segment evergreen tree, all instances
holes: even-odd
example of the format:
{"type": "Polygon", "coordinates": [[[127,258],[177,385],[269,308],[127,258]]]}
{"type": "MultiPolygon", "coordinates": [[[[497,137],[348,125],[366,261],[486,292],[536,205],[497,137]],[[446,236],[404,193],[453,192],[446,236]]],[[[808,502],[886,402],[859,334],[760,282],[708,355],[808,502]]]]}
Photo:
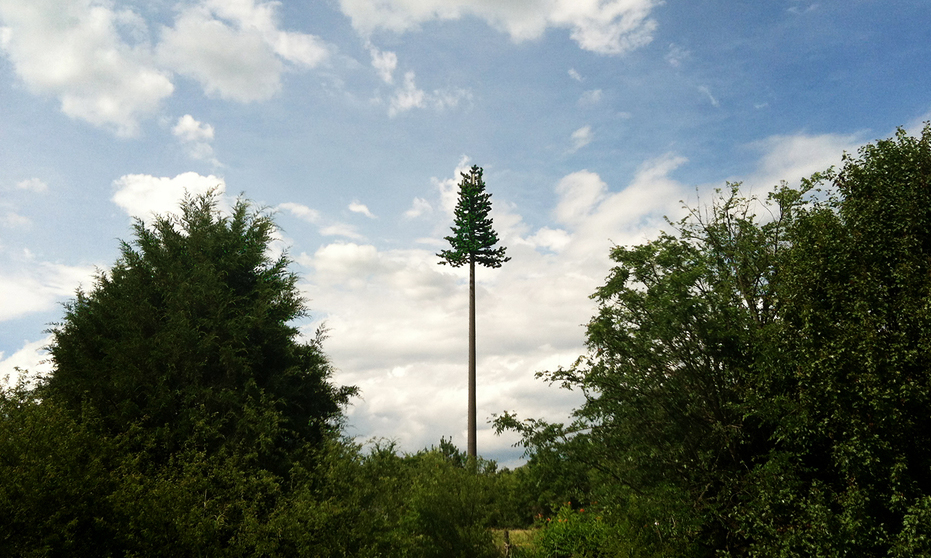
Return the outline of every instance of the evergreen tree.
{"type": "Polygon", "coordinates": [[[469,294],[470,298],[469,333],[469,392],[468,415],[468,456],[477,456],[476,441],[476,361],[475,338],[475,263],[492,268],[497,268],[511,259],[505,256],[505,247],[495,247],[499,239],[493,228],[493,221],[489,215],[491,210],[490,193],[485,192],[485,184],[482,178],[483,171],[479,166],[473,166],[468,173],[461,173],[462,179],[459,185],[459,193],[452,235],[444,238],[451,244],[451,249],[441,251],[438,255],[442,260],[439,264],[448,264],[454,267],[468,265],[470,272],[469,294]]]}
{"type": "Polygon", "coordinates": [[[228,217],[216,210],[216,194],[184,199],[179,217],[159,216],[150,227],[137,220],[134,243],[122,243],[122,255],[109,273],[100,273],[91,292],[81,292],[67,305],[64,320],[52,328],[51,358],[55,368],[44,389],[47,396],[76,411],[88,403],[98,412],[108,434],[114,435],[133,427],[145,432],[155,460],[164,459],[181,448],[196,435],[205,451],[214,452],[223,447],[234,453],[260,455],[264,467],[286,464],[285,454],[307,443],[318,443],[353,389],[337,389],[328,382],[331,368],[318,343],[301,343],[291,321],[305,314],[304,302],[296,286],[297,277],[287,269],[287,256],[272,257],[269,246],[276,228],[270,216],[252,211],[248,203],[238,200],[228,217]]]}

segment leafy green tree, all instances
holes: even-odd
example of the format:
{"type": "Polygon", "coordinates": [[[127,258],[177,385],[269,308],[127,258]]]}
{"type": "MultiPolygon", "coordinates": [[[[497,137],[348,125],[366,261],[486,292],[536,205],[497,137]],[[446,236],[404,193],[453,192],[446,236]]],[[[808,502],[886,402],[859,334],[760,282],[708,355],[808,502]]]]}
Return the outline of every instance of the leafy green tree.
{"type": "Polygon", "coordinates": [[[81,556],[106,556],[111,547],[107,543],[118,536],[118,524],[114,520],[114,510],[109,498],[117,484],[110,472],[114,466],[115,447],[111,440],[99,436],[94,430],[92,416],[82,423],[64,408],[47,401],[40,401],[36,393],[21,384],[0,390],[0,556],[39,556],[58,555],[81,556]]]}
{"type": "Polygon", "coordinates": [[[477,456],[476,439],[476,379],[475,314],[475,264],[496,269],[511,259],[505,256],[506,247],[495,247],[499,240],[493,228],[493,221],[490,215],[491,208],[490,193],[486,192],[482,168],[473,165],[468,174],[462,173],[462,179],[460,183],[452,235],[444,238],[451,244],[451,249],[444,250],[437,254],[443,260],[438,263],[459,267],[465,265],[469,265],[469,350],[468,455],[473,457],[477,456]]]}
{"type": "Polygon", "coordinates": [[[792,252],[784,267],[781,299],[785,326],[783,376],[791,401],[778,435],[791,441],[791,464],[797,473],[798,489],[787,495],[795,519],[775,526],[770,546],[791,544],[804,553],[866,556],[931,554],[928,523],[931,492],[931,348],[931,126],[915,138],[900,129],[894,137],[861,147],[857,155],[845,155],[841,168],[814,176],[813,184],[828,185],[834,194],[812,208],[791,232],[792,252]]]}
{"type": "Polygon", "coordinates": [[[587,326],[588,353],[571,368],[544,374],[548,380],[579,389],[587,396],[584,405],[575,411],[575,423],[565,427],[536,421],[519,422],[511,414],[498,418],[498,427],[521,429],[538,465],[586,473],[591,487],[588,497],[617,512],[623,510],[618,522],[633,520],[683,554],[711,549],[734,549],[745,543],[729,516],[744,489],[746,472],[758,456],[768,453],[771,428],[761,410],[761,364],[773,357],[768,335],[776,319],[777,262],[784,247],[783,238],[800,198],[786,188],[775,192],[766,206],[740,196],[735,184],[705,214],[695,211],[657,239],[637,247],[615,247],[610,254],[616,265],[594,295],[599,311],[587,326]],[[754,213],[764,206],[775,216],[760,223],[754,213]]]}
{"type": "Polygon", "coordinates": [[[195,437],[207,452],[225,448],[234,453],[258,453],[264,466],[285,467],[287,454],[307,443],[319,443],[333,424],[353,388],[338,389],[329,383],[331,368],[317,341],[302,343],[292,322],[306,311],[286,256],[273,257],[270,245],[276,228],[270,216],[252,211],[247,201],[237,201],[228,217],[217,210],[217,196],[209,194],[184,200],[179,217],[159,216],[150,227],[137,220],[134,243],[122,243],[121,256],[109,273],[100,273],[91,292],[78,291],[76,299],[67,305],[64,320],[52,328],[53,340],[49,349],[55,369],[44,388],[44,395],[74,410],[87,403],[97,410],[109,434],[121,433],[131,426],[143,429],[150,438],[153,454],[164,460],[195,437]]]}
{"type": "Polygon", "coordinates": [[[931,555],[931,432],[926,426],[931,407],[931,126],[917,138],[900,130],[895,137],[862,147],[857,156],[845,155],[841,169],[816,174],[799,190],[777,187],[762,220],[754,217],[752,201],[741,198],[735,186],[704,215],[694,211],[670,233],[643,245],[611,251],[617,265],[595,295],[600,310],[588,325],[589,352],[572,368],[544,374],[546,378],[583,391],[587,398],[568,427],[502,415],[496,426],[520,430],[533,457],[586,463],[589,495],[620,535],[637,538],[639,555],[860,556],[931,555]]]}

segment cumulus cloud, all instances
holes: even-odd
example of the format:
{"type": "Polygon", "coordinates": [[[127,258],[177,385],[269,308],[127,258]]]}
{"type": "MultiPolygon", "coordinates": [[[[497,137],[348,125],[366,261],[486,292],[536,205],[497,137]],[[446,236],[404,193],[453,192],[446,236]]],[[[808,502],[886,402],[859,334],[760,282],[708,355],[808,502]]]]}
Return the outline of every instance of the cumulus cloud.
{"type": "Polygon", "coordinates": [[[230,21],[243,33],[250,32],[257,32],[277,55],[290,62],[306,67],[313,68],[325,63],[331,55],[332,48],[317,36],[298,32],[290,32],[279,29],[279,23],[276,11],[281,2],[256,2],[256,0],[206,0],[204,5],[220,18],[230,21]]]}
{"type": "Polygon", "coordinates": [[[438,110],[456,107],[462,100],[471,98],[471,94],[468,90],[456,89],[441,89],[435,90],[431,93],[427,93],[418,87],[415,82],[415,72],[409,70],[404,77],[404,83],[395,90],[389,103],[388,113],[391,118],[415,108],[425,108],[429,107],[438,110]]]}
{"type": "Polygon", "coordinates": [[[582,76],[573,68],[568,69],[568,75],[573,79],[579,82],[582,82],[583,80],[582,76]]]}
{"type": "Polygon", "coordinates": [[[239,29],[213,17],[212,13],[202,7],[187,9],[176,20],[174,26],[163,31],[162,40],[158,47],[158,55],[160,62],[180,73],[197,80],[209,95],[242,102],[268,99],[280,89],[280,78],[283,68],[282,63],[260,33],[253,29],[239,29]]]}
{"type": "Polygon", "coordinates": [[[784,180],[792,184],[798,184],[800,179],[831,167],[841,165],[841,153],[846,152],[854,153],[863,142],[862,134],[825,134],[815,135],[800,133],[792,135],[774,135],[762,140],[750,143],[746,147],[749,151],[757,153],[759,157],[755,171],[748,176],[731,178],[732,180],[741,181],[752,187],[769,188],[784,180]]]}
{"type": "Polygon", "coordinates": [[[216,159],[211,143],[214,138],[214,129],[212,125],[199,122],[190,115],[187,114],[180,118],[172,130],[173,135],[177,137],[188,149],[188,153],[192,158],[209,162],[216,166],[220,166],[220,162],[216,159]]]}
{"type": "Polygon", "coordinates": [[[186,172],[172,178],[138,174],[125,175],[114,181],[113,185],[116,190],[111,200],[131,216],[149,221],[154,215],[164,215],[176,212],[185,194],[200,195],[212,190],[222,194],[225,190],[225,180],[212,175],[203,176],[193,172],[186,172]]]}
{"type": "MultiPolygon", "coordinates": [[[[569,174],[551,186],[555,199],[552,225],[529,227],[506,197],[497,192],[491,216],[512,260],[499,269],[477,269],[479,384],[478,388],[479,450],[484,456],[514,458],[513,437],[495,437],[486,420],[504,410],[517,410],[521,415],[563,420],[582,398],[579,394],[555,389],[533,378],[535,372],[569,365],[584,352],[584,325],[595,312],[589,296],[603,281],[611,265],[607,255],[614,242],[635,242],[658,231],[666,214],[675,216],[687,188],[668,177],[685,159],[669,155],[645,162],[628,185],[609,185],[596,173],[587,170],[569,174]]],[[[461,444],[465,439],[468,295],[468,271],[439,265],[436,255],[451,222],[460,175],[471,163],[464,155],[448,177],[431,179],[430,191],[417,198],[405,215],[431,220],[434,226],[429,249],[384,249],[368,243],[339,241],[326,244],[313,253],[303,253],[297,260],[307,271],[302,288],[313,302],[314,321],[308,331],[323,321],[332,330],[326,348],[340,368],[335,380],[362,388],[362,396],[349,411],[349,424],[368,436],[390,436],[410,451],[436,442],[443,435],[461,444]]]]}
{"type": "Polygon", "coordinates": [[[408,219],[412,219],[431,213],[433,208],[429,201],[423,198],[415,197],[410,208],[404,213],[404,217],[408,219]]]}
{"type": "Polygon", "coordinates": [[[559,201],[554,212],[554,216],[559,223],[574,226],[579,225],[586,220],[597,205],[605,196],[607,191],[607,185],[603,182],[598,174],[585,170],[581,170],[570,174],[561,179],[555,189],[559,197],[559,201]]]}
{"type": "Polygon", "coordinates": [[[10,386],[15,385],[21,376],[28,383],[28,378],[32,378],[50,373],[52,368],[45,348],[52,342],[52,336],[35,341],[26,341],[22,347],[14,353],[6,357],[4,353],[0,351],[0,387],[3,387],[4,379],[6,379],[6,385],[10,386]]]}
{"type": "Polygon", "coordinates": [[[354,226],[334,221],[325,217],[317,210],[308,207],[302,204],[291,202],[285,202],[277,206],[277,210],[283,210],[306,222],[316,225],[320,234],[324,236],[339,236],[359,240],[363,240],[364,236],[358,233],[354,226]]]}
{"type": "Polygon", "coordinates": [[[570,151],[574,152],[589,144],[595,138],[590,125],[587,125],[578,129],[571,134],[572,147],[570,151]]]}
{"type": "Polygon", "coordinates": [[[366,37],[379,28],[403,33],[427,22],[437,20],[453,20],[468,16],[481,18],[494,27],[508,33],[515,42],[539,38],[548,28],[568,29],[571,37],[583,49],[604,54],[622,54],[649,43],[657,24],[649,15],[659,0],[531,0],[520,2],[489,2],[482,0],[418,0],[403,2],[372,2],[368,0],[340,0],[341,10],[350,18],[355,29],[366,37]]]}
{"type": "Polygon", "coordinates": [[[87,285],[92,281],[95,271],[93,267],[72,266],[39,261],[28,251],[24,251],[21,256],[5,263],[6,269],[0,273],[0,322],[22,317],[31,313],[48,311],[65,298],[74,294],[75,290],[82,284],[87,285]]]}
{"type": "Polygon", "coordinates": [[[393,84],[393,74],[398,64],[397,56],[394,52],[386,51],[381,51],[373,46],[369,48],[372,59],[372,65],[376,70],[381,79],[388,84],[393,84]]]}
{"type": "Polygon", "coordinates": [[[412,70],[405,73],[403,86],[397,89],[391,99],[389,107],[389,116],[395,116],[401,112],[405,112],[413,108],[419,108],[425,105],[425,95],[424,91],[418,88],[415,83],[415,74],[412,70]]]}
{"type": "Polygon", "coordinates": [[[111,129],[121,136],[131,136],[138,133],[140,120],[154,113],[163,99],[171,95],[174,89],[168,72],[154,64],[145,23],[139,15],[129,9],[115,10],[110,4],[88,0],[39,0],[28,2],[1,0],[0,5],[0,18],[5,24],[0,45],[10,59],[17,74],[33,93],[54,95],[60,100],[61,110],[69,116],[111,129]],[[120,32],[139,39],[132,44],[122,40],[120,32]]]}
{"type": "Polygon", "coordinates": [[[102,0],[0,0],[0,47],[10,59],[17,75],[33,93],[57,96],[65,114],[111,130],[124,137],[138,134],[141,121],[157,112],[164,99],[174,94],[173,75],[179,73],[197,80],[209,95],[244,102],[266,99],[279,91],[282,72],[287,68],[315,68],[328,62],[333,48],[314,35],[280,30],[276,11],[280,3],[251,0],[206,0],[183,8],[172,25],[159,28],[154,42],[149,23],[135,10],[102,0]]]}
{"type": "Polygon", "coordinates": [[[289,62],[301,67],[314,68],[326,62],[331,54],[331,47],[314,35],[280,30],[276,13],[279,2],[257,2],[253,0],[208,0],[202,4],[186,8],[180,13],[173,26],[164,29],[157,50],[158,60],[167,67],[198,81],[209,95],[242,102],[265,100],[280,90],[284,62],[289,62]]]}
{"type": "Polygon", "coordinates": [[[285,202],[277,206],[279,210],[284,210],[301,219],[311,223],[316,224],[321,221],[321,216],[320,212],[304,205],[292,202],[285,202]]]}
{"type": "Polygon", "coordinates": [[[45,182],[37,178],[32,178],[25,180],[21,181],[16,184],[16,188],[20,190],[25,190],[40,193],[47,191],[48,187],[45,182]]]}
{"type": "Polygon", "coordinates": [[[29,226],[33,223],[29,218],[21,215],[12,210],[8,210],[1,214],[0,215],[0,226],[11,228],[24,228],[29,226]]]}
{"type": "Polygon", "coordinates": [[[599,103],[603,97],[603,93],[601,89],[592,90],[586,91],[581,95],[579,100],[579,104],[585,106],[595,105],[599,103]]]}
{"type": "Polygon", "coordinates": [[[366,205],[362,204],[357,201],[354,201],[349,204],[348,209],[352,212],[361,214],[371,219],[375,219],[376,217],[369,209],[366,205]]]}

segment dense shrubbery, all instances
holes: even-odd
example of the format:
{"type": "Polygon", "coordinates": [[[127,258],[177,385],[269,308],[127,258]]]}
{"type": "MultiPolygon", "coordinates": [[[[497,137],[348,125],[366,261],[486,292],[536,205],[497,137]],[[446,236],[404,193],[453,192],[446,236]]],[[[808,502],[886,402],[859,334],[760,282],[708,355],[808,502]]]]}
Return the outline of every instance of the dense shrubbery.
{"type": "Polygon", "coordinates": [[[21,388],[4,391],[0,397],[0,455],[4,474],[0,481],[0,554],[11,556],[67,555],[72,556],[173,555],[184,556],[403,556],[429,558],[498,556],[490,527],[515,527],[502,516],[514,487],[509,485],[512,472],[496,470],[493,462],[468,460],[448,443],[410,455],[400,455],[391,443],[367,448],[335,436],[297,460],[286,477],[258,467],[250,457],[206,453],[195,448],[172,454],[165,463],[152,463],[144,448],[137,448],[131,432],[114,437],[102,435],[89,415],[76,417],[56,403],[36,400],[35,393],[21,388]]]}

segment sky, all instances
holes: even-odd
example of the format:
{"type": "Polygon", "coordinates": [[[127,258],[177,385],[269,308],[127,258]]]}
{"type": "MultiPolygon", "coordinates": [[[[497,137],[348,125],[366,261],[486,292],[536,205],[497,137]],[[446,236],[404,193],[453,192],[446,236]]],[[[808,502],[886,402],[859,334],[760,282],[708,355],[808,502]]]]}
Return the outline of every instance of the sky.
{"type": "Polygon", "coordinates": [[[931,115],[931,1],[912,0],[284,0],[0,0],[0,376],[47,373],[48,328],[63,317],[63,304],[114,264],[134,221],[173,211],[184,194],[219,189],[226,204],[241,195],[273,214],[280,230],[274,249],[287,251],[311,314],[297,325],[309,336],[324,323],[335,383],[357,385],[362,393],[347,410],[347,433],[361,441],[389,438],[411,453],[447,438],[464,448],[466,439],[468,296],[467,271],[439,265],[436,253],[447,247],[460,172],[479,164],[492,197],[494,225],[511,260],[499,269],[477,270],[478,453],[507,465],[521,462],[514,434],[495,435],[489,421],[497,412],[564,422],[583,396],[536,379],[535,373],[571,365],[585,350],[585,325],[595,312],[591,295],[609,274],[611,246],[648,242],[689,207],[706,205],[728,181],[742,182],[746,192],[761,196],[785,179],[790,185],[902,127],[916,132],[931,115]]]}

